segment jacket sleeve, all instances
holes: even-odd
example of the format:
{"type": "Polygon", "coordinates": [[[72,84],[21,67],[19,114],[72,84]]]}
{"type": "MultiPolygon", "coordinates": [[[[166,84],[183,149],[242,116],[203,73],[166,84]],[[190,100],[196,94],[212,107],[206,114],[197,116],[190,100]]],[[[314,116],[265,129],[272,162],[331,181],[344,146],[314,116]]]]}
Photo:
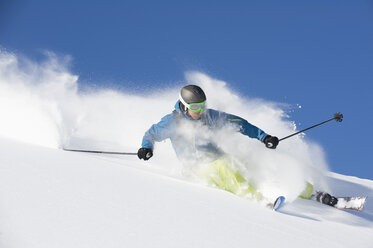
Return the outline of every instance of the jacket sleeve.
{"type": "Polygon", "coordinates": [[[219,120],[216,121],[223,125],[230,124],[231,124],[237,127],[240,133],[247,136],[251,138],[255,138],[263,142],[264,139],[268,134],[264,132],[264,131],[248,122],[246,119],[239,117],[235,115],[224,113],[226,112],[215,111],[215,113],[212,113],[213,117],[214,118],[219,120]]]}
{"type": "Polygon", "coordinates": [[[155,142],[159,142],[164,140],[168,138],[170,138],[172,130],[172,125],[174,124],[175,118],[173,114],[169,114],[165,116],[156,124],[153,124],[150,128],[144,135],[142,141],[142,147],[144,148],[148,148],[153,150],[155,142]]]}

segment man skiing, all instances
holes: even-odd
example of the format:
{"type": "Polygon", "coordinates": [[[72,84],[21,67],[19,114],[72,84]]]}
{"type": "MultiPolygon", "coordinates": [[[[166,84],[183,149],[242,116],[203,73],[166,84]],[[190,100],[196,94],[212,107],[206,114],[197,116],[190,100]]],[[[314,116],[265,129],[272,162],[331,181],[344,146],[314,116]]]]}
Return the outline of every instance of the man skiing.
{"type": "Polygon", "coordinates": [[[153,156],[154,143],[170,138],[172,144],[179,159],[183,160],[187,158],[189,160],[192,158],[196,159],[196,154],[200,153],[214,160],[224,154],[216,144],[201,142],[203,145],[196,145],[188,146],[189,140],[187,136],[189,136],[177,131],[178,127],[183,124],[190,124],[190,127],[195,129],[205,126],[212,130],[216,130],[221,128],[225,125],[232,124],[238,127],[240,132],[245,135],[259,140],[265,144],[269,148],[275,149],[279,142],[277,137],[270,136],[260,129],[252,125],[242,118],[215,110],[206,108],[206,96],[204,92],[199,86],[193,85],[187,85],[181,89],[179,99],[175,105],[175,110],[161,119],[159,123],[153,125],[145,134],[143,138],[142,145],[138,152],[139,159],[147,160],[153,156]],[[188,153],[184,152],[187,148],[194,148],[194,150],[188,149],[188,153]]]}
{"type": "MultiPolygon", "coordinates": [[[[243,177],[233,164],[232,160],[213,140],[213,136],[215,132],[226,127],[230,127],[244,135],[258,140],[263,143],[268,148],[275,149],[279,143],[279,139],[275,136],[271,136],[259,128],[251,124],[246,120],[240,117],[230,114],[212,109],[206,108],[206,96],[203,90],[199,86],[193,85],[187,85],[181,89],[178,100],[175,105],[175,110],[171,113],[163,117],[159,123],[153,124],[145,134],[142,141],[142,145],[137,154],[140,159],[149,160],[153,155],[154,143],[164,140],[169,138],[179,160],[188,163],[201,163],[209,165],[198,173],[205,177],[216,186],[220,188],[238,195],[260,200],[263,196],[248,182],[243,177]]],[[[299,196],[302,198],[309,198],[312,196],[317,200],[325,204],[332,205],[336,205],[336,198],[326,193],[313,194],[313,184],[307,183],[306,190],[299,196]]]]}

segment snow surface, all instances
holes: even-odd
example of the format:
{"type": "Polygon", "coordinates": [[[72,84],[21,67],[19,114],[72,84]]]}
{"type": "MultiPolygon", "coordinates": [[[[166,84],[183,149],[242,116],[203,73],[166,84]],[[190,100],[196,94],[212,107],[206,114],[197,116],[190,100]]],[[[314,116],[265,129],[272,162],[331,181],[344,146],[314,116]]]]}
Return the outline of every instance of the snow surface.
{"type": "MultiPolygon", "coordinates": [[[[230,133],[216,133],[214,139],[226,151],[242,162],[239,168],[244,178],[251,181],[268,199],[285,194],[288,203],[278,212],[273,212],[257,203],[239,197],[224,191],[206,186],[204,182],[188,176],[194,169],[180,164],[176,157],[169,141],[156,144],[153,158],[148,162],[141,161],[135,156],[122,156],[79,153],[63,151],[61,147],[76,149],[92,149],[133,152],[140,147],[142,136],[149,126],[171,111],[178,95],[178,91],[183,84],[160,90],[155,88],[146,94],[137,94],[111,89],[93,89],[79,90],[78,77],[68,72],[68,58],[59,58],[50,53],[45,61],[36,62],[0,50],[0,248],[117,247],[338,247],[373,247],[373,205],[370,201],[373,197],[373,181],[328,172],[328,168],[322,147],[300,135],[281,143],[276,150],[267,149],[258,141],[230,133]],[[304,187],[305,181],[312,182],[316,188],[327,191],[336,196],[368,195],[364,212],[346,212],[311,201],[296,198],[304,187]]],[[[187,72],[186,82],[201,85],[207,93],[209,107],[221,110],[244,117],[267,132],[282,137],[297,130],[294,124],[287,119],[286,110],[289,106],[256,99],[247,99],[228,88],[228,84],[198,72],[187,72]]]]}
{"type": "MultiPolygon", "coordinates": [[[[335,209],[313,201],[299,199],[283,207],[280,212],[274,212],[255,203],[238,197],[230,193],[162,175],[148,169],[147,165],[134,157],[127,157],[87,154],[70,152],[12,141],[1,138],[0,143],[0,247],[4,248],[113,247],[277,247],[373,247],[373,206],[368,198],[364,212],[348,212],[335,209]]],[[[358,179],[330,173],[331,185],[338,194],[361,194],[373,197],[373,181],[358,179]]]]}

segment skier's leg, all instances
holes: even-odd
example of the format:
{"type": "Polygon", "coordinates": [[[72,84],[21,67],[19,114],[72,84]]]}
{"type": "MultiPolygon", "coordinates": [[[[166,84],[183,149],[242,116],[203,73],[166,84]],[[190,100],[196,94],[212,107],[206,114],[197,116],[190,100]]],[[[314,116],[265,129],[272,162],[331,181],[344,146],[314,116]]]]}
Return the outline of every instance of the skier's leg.
{"type": "Polygon", "coordinates": [[[235,172],[232,168],[231,161],[225,156],[224,156],[210,163],[210,165],[213,170],[208,176],[208,177],[214,184],[220,188],[230,192],[237,195],[244,196],[250,194],[255,198],[259,200],[262,196],[259,192],[257,192],[255,188],[248,183],[240,173],[237,169],[235,172]]]}
{"type": "Polygon", "coordinates": [[[216,160],[210,164],[215,171],[213,172],[216,172],[209,176],[211,177],[210,178],[214,184],[220,188],[230,192],[234,194],[238,194],[240,190],[240,187],[239,182],[243,179],[237,175],[229,168],[228,167],[226,161],[223,159],[219,159],[217,160],[216,160]]]}
{"type": "Polygon", "coordinates": [[[298,197],[304,199],[309,199],[312,195],[314,188],[312,184],[308,182],[307,181],[305,189],[303,191],[298,197]]]}
{"type": "Polygon", "coordinates": [[[317,201],[324,204],[328,205],[333,206],[337,204],[338,200],[337,198],[333,196],[328,193],[320,191],[315,191],[314,193],[314,188],[312,184],[308,182],[307,182],[304,190],[299,196],[299,198],[316,200],[317,201]]]}

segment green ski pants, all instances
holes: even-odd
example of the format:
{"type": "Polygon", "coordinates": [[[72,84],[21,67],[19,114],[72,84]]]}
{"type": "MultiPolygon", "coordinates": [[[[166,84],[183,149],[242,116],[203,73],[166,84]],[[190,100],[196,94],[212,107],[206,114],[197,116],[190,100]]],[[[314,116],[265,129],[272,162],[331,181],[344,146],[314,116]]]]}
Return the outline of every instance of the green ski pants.
{"type": "MultiPolygon", "coordinates": [[[[259,200],[262,198],[262,194],[255,189],[240,173],[239,171],[235,171],[228,166],[231,162],[227,156],[224,156],[210,163],[207,169],[202,172],[207,179],[219,188],[240,196],[249,196],[252,198],[259,200]]],[[[306,186],[303,192],[298,197],[305,199],[309,199],[313,191],[313,186],[310,182],[306,182],[306,186]]]]}

